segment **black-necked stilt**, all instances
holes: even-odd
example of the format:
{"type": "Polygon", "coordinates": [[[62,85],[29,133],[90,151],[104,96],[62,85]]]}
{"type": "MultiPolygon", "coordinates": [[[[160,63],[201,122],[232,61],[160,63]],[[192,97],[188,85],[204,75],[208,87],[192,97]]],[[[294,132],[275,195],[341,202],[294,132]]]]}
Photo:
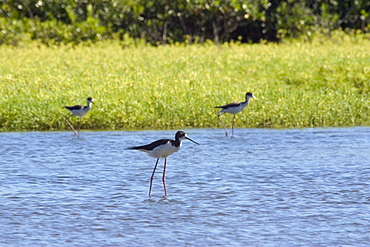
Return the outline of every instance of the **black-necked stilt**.
{"type": "Polygon", "coordinates": [[[164,158],[164,165],[162,179],[164,189],[165,197],[167,194],[166,185],[165,181],[166,167],[166,160],[169,155],[179,150],[182,144],[181,141],[187,139],[199,145],[200,144],[187,137],[186,133],[182,131],[178,131],[175,136],[175,140],[167,139],[161,139],[153,142],[147,145],[131,147],[127,149],[142,151],[148,153],[148,155],[152,157],[157,158],[152,174],[150,179],[149,198],[151,194],[152,183],[157,165],[160,158],[164,158]]]}
{"type": "Polygon", "coordinates": [[[246,98],[245,102],[235,103],[231,103],[226,105],[214,107],[217,108],[221,108],[223,109],[218,112],[218,117],[225,131],[225,136],[229,135],[228,134],[228,133],[223,122],[220,117],[221,115],[225,113],[229,113],[233,114],[232,127],[232,136],[234,136],[234,126],[235,114],[241,111],[248,105],[250,97],[251,98],[257,99],[251,92],[247,92],[249,93],[246,93],[246,98]]]}
{"type": "MultiPolygon", "coordinates": [[[[69,110],[72,114],[74,116],[80,117],[80,119],[88,112],[91,108],[93,101],[94,100],[90,97],[88,97],[87,100],[87,106],[80,105],[70,106],[65,106],[65,108],[69,110]]],[[[68,124],[71,128],[74,131],[75,135],[79,136],[81,121],[81,119],[79,122],[78,128],[78,132],[74,129],[71,123],[70,123],[67,118],[66,120],[68,124]]]]}

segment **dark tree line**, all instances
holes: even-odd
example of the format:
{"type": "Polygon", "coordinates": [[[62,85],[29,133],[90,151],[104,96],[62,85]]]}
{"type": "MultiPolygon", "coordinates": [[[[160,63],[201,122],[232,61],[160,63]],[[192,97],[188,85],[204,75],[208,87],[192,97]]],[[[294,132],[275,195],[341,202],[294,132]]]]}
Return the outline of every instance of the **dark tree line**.
{"type": "Polygon", "coordinates": [[[370,24],[370,0],[303,0],[299,1],[289,0],[212,0],[95,0],[0,0],[0,43],[14,43],[27,33],[31,39],[39,39],[46,43],[63,43],[87,41],[95,41],[105,39],[129,37],[136,39],[142,39],[154,45],[178,42],[202,42],[209,40],[219,43],[235,40],[254,43],[263,40],[277,43],[280,39],[303,37],[309,38],[311,34],[318,31],[328,34],[334,30],[369,32],[370,24]]]}

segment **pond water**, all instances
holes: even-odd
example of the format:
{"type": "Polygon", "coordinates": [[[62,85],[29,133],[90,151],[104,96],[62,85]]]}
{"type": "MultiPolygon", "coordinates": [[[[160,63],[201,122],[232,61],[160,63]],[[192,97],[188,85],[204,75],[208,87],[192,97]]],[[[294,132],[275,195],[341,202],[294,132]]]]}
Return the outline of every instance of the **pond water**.
{"type": "Polygon", "coordinates": [[[284,130],[264,129],[235,129],[235,138],[225,137],[222,129],[195,129],[185,130],[191,138],[202,145],[197,145],[185,140],[180,151],[169,156],[167,163],[167,189],[169,194],[165,199],[161,180],[163,160],[159,163],[153,183],[152,197],[148,198],[149,180],[156,160],[137,150],[126,150],[128,146],[146,144],[160,138],[173,138],[176,131],[151,131],[81,132],[81,138],[74,137],[73,132],[30,132],[0,133],[0,198],[0,245],[27,246],[43,245],[118,246],[213,246],[217,245],[238,246],[250,245],[267,246],[297,246],[370,245],[370,127],[356,127],[352,128],[325,128],[284,130]]]}

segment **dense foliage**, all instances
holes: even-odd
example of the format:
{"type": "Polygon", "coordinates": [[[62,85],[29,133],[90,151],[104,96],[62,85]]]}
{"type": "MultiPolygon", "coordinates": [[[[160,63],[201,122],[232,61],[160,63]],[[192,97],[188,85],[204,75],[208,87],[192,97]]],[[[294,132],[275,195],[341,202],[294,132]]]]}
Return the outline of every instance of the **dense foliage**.
{"type": "Polygon", "coordinates": [[[11,44],[16,45],[21,41],[27,39],[37,39],[47,44],[58,43],[78,43],[84,41],[95,41],[113,38],[143,40],[155,45],[178,42],[202,42],[209,40],[220,43],[236,40],[254,43],[263,40],[276,42],[282,39],[302,37],[308,40],[312,39],[312,35],[318,31],[330,35],[331,31],[336,30],[368,32],[370,27],[370,0],[304,0],[300,1],[288,0],[183,0],[0,0],[0,44],[11,44]]]}

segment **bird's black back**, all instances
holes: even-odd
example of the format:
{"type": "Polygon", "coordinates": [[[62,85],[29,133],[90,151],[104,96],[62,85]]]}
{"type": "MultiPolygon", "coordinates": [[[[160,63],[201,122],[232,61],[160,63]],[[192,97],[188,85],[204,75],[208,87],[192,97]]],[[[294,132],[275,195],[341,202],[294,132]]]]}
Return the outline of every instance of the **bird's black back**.
{"type": "Polygon", "coordinates": [[[145,150],[150,151],[157,147],[161,145],[163,145],[167,143],[172,141],[173,143],[173,140],[169,139],[161,139],[159,140],[158,140],[146,145],[138,146],[129,147],[128,149],[133,150],[145,150]]]}
{"type": "Polygon", "coordinates": [[[84,106],[82,105],[77,105],[73,106],[65,106],[66,109],[71,110],[78,110],[84,108],[84,106]]]}
{"type": "Polygon", "coordinates": [[[214,108],[219,108],[226,109],[231,107],[235,107],[240,105],[240,103],[231,103],[221,106],[217,106],[214,108]]]}

